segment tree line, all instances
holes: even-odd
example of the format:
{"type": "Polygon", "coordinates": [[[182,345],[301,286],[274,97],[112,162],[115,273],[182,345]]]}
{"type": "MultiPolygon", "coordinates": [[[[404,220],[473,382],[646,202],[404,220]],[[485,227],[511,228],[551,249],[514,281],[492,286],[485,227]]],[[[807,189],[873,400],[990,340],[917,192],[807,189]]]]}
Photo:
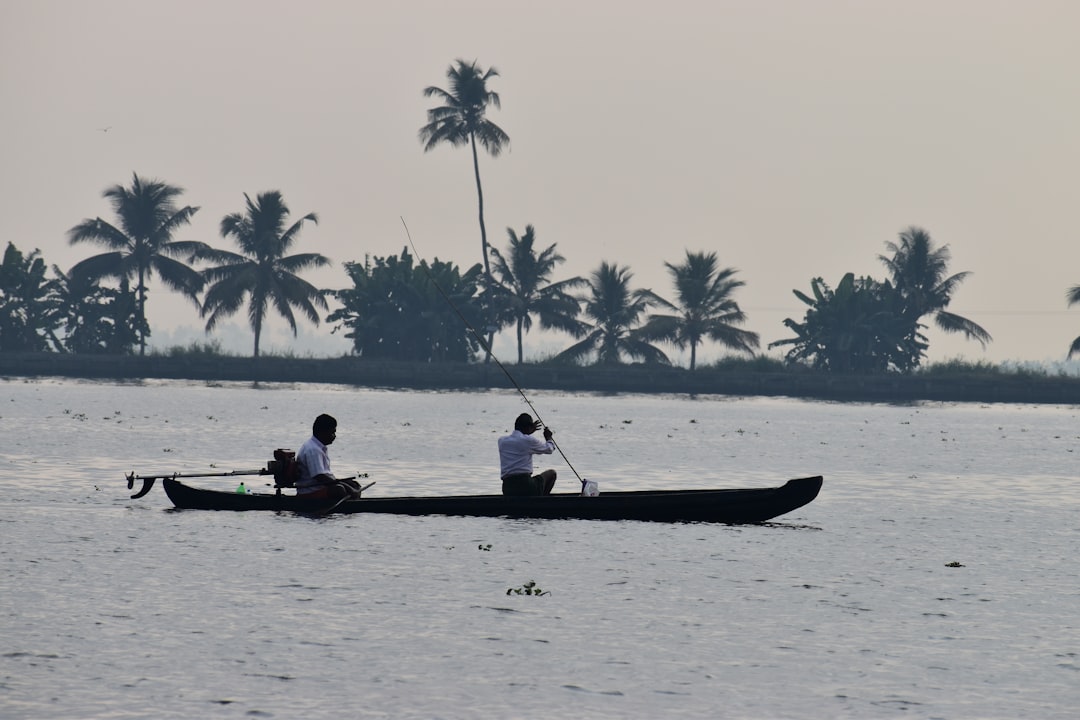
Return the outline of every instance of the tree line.
{"type": "MultiPolygon", "coordinates": [[[[495,158],[509,142],[509,135],[487,117],[488,107],[500,107],[500,96],[487,86],[499,73],[458,59],[447,71],[448,89],[431,86],[422,91],[442,103],[428,110],[418,136],[425,152],[444,144],[470,147],[477,193],[482,262],[463,269],[451,262],[416,260],[405,247],[399,255],[344,262],[352,287],[321,290],[302,278],[303,272],[332,264],[322,254],[295,252],[303,226],[319,222],[314,212],[293,221],[281,192],[273,190],[245,197],[244,209],[220,219],[220,237],[232,241],[238,250],[219,249],[202,242],[174,240],[177,231],[190,224],[199,207],[179,204],[182,188],[134,174],[130,186],[116,185],[103,191],[116,218],[111,222],[96,216],[79,222],[67,233],[70,244],[98,244],[106,251],[80,261],[66,272],[53,265],[50,275],[38,250],[26,254],[9,242],[0,269],[0,351],[144,354],[151,331],[145,316],[149,285],[153,278],[191,300],[209,333],[223,320],[244,309],[254,335],[253,354],[258,358],[263,325],[270,311],[282,316],[296,335],[298,315],[317,326],[323,318],[352,341],[353,352],[361,357],[432,362],[467,361],[489,355],[494,334],[512,328],[519,362],[524,362],[524,338],[534,326],[566,332],[574,341],[551,359],[556,362],[617,364],[629,361],[671,364],[663,345],[689,351],[689,367],[696,368],[698,349],[709,340],[730,351],[753,355],[760,347],[760,335],[743,328],[748,320],[734,296],[744,284],[735,269],[722,266],[715,252],[686,250],[681,261],[664,263],[673,284],[670,299],[633,285],[629,266],[604,261],[586,277],[554,278],[564,259],[554,243],[542,248],[531,224],[520,235],[508,227],[505,251],[488,243],[478,147],[495,158]],[[327,298],[341,305],[330,313],[327,298]]],[[[787,348],[786,362],[837,372],[911,371],[920,365],[928,347],[923,319],[986,345],[992,338],[980,325],[946,310],[956,289],[968,273],[948,274],[949,246],[936,247],[927,231],[913,226],[885,245],[890,254],[878,256],[890,274],[885,281],[845,274],[834,288],[819,277],[810,280],[810,292],[792,291],[807,307],[803,318],[783,321],[793,336],[768,345],[787,348]]],[[[1069,303],[1080,302],[1080,285],[1069,292],[1069,303]]],[[[1080,352],[1078,337],[1069,353],[1080,352]]]]}

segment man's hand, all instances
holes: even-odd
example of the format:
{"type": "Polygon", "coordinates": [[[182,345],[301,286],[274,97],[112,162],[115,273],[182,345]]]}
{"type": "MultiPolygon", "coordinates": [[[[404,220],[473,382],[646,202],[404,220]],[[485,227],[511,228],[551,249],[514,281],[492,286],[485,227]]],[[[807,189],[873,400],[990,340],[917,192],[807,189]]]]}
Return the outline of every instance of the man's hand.
{"type": "Polygon", "coordinates": [[[553,433],[551,429],[545,426],[543,433],[545,440],[549,442],[552,440],[553,433]]]}

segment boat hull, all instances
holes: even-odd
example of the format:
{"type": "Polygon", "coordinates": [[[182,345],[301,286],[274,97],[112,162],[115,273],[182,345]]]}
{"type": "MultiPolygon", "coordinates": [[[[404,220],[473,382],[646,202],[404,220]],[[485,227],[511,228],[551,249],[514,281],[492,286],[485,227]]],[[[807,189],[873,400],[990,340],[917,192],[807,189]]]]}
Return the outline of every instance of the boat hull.
{"type": "Polygon", "coordinates": [[[665,522],[706,522],[740,524],[765,522],[810,503],[819,493],[823,480],[821,476],[792,479],[778,488],[606,492],[593,497],[562,493],[545,496],[511,497],[501,495],[366,497],[330,507],[325,500],[316,500],[285,494],[243,494],[196,488],[174,479],[163,479],[165,491],[178,509],[293,512],[319,514],[331,511],[335,513],[382,513],[412,515],[478,516],[550,519],[629,520],[665,522]]]}

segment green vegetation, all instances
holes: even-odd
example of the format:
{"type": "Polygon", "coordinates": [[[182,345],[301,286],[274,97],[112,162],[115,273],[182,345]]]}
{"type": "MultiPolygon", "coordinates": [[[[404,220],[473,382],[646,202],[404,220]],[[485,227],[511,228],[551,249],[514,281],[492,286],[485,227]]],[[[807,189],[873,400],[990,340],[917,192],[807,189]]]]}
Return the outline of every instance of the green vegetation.
{"type": "Polygon", "coordinates": [[[419,134],[425,153],[444,143],[456,147],[467,144],[471,151],[478,200],[481,249],[486,279],[490,282],[491,274],[484,216],[484,204],[477,150],[478,143],[493,157],[497,157],[510,141],[508,135],[497,125],[486,117],[488,106],[501,107],[499,94],[488,89],[487,82],[499,74],[493,66],[485,72],[476,62],[468,63],[460,59],[446,71],[451,89],[447,90],[434,86],[425,87],[424,96],[439,98],[443,104],[427,110],[428,123],[421,128],[419,134]]]}
{"type": "Polygon", "coordinates": [[[633,273],[627,268],[604,262],[592,274],[589,281],[589,294],[584,303],[584,313],[592,322],[581,334],[584,338],[555,357],[557,362],[581,362],[594,353],[598,363],[604,365],[622,364],[624,356],[634,360],[644,360],[649,363],[671,364],[666,355],[648,341],[639,327],[648,308],[656,302],[655,296],[647,290],[629,288],[633,273]]]}
{"type": "Polygon", "coordinates": [[[353,341],[355,355],[368,359],[431,362],[464,362],[473,358],[479,347],[479,340],[464,331],[462,319],[474,327],[479,324],[484,310],[478,296],[480,264],[463,273],[454,265],[437,260],[429,267],[424,260],[417,265],[406,248],[400,256],[377,257],[362,264],[347,262],[344,267],[355,286],[333,293],[343,306],[329,315],[328,322],[341,323],[334,329],[347,328],[345,336],[353,341]]]}
{"type": "Polygon", "coordinates": [[[308,213],[287,228],[288,208],[278,190],[259,194],[254,202],[245,193],[246,209],[244,214],[236,213],[225,216],[221,222],[221,237],[235,239],[243,254],[203,247],[196,254],[197,259],[220,263],[203,271],[203,276],[209,284],[201,310],[202,317],[209,314],[205,329],[210,332],[219,321],[234,314],[247,302],[249,321],[254,333],[254,357],[258,357],[262,327],[268,310],[271,306],[287,321],[295,337],[298,326],[292,309],[297,309],[316,326],[320,321],[318,310],[328,310],[323,292],[296,275],[303,270],[331,265],[329,259],[315,252],[287,255],[296,241],[303,223],[307,221],[317,224],[316,213],[308,213]]]}
{"type": "Polygon", "coordinates": [[[37,249],[26,255],[19,250],[9,242],[0,265],[0,352],[31,352],[48,350],[51,341],[53,349],[59,349],[60,344],[54,335],[59,326],[56,304],[53,300],[54,284],[46,279],[46,266],[37,249]]]}
{"type": "Polygon", "coordinates": [[[200,358],[231,357],[231,355],[223,351],[220,341],[215,339],[204,343],[192,342],[187,346],[177,345],[169,347],[159,354],[163,356],[173,358],[200,358]]]}
{"type": "Polygon", "coordinates": [[[703,369],[721,372],[754,372],[769,373],[806,371],[804,366],[786,364],[781,360],[763,355],[755,355],[750,358],[728,356],[720,359],[715,362],[704,367],[703,369]]]}
{"type": "Polygon", "coordinates": [[[176,207],[175,199],[183,193],[182,189],[157,180],[144,180],[134,173],[131,188],[116,185],[105,190],[102,196],[109,200],[119,220],[119,228],[98,217],[84,220],[68,231],[71,244],[89,242],[104,246],[111,251],[84,259],[71,268],[68,275],[78,282],[97,281],[111,277],[121,281],[136,279],[135,291],[137,296],[135,329],[138,335],[140,356],[145,354],[146,340],[150,333],[146,318],[147,282],[157,273],[165,284],[198,304],[198,295],[204,284],[202,276],[180,258],[186,258],[189,263],[203,244],[190,241],[173,241],[172,236],[180,228],[188,224],[199,208],[190,206],[176,207]]]}
{"type": "Polygon", "coordinates": [[[513,230],[508,228],[509,244],[507,256],[503,256],[497,248],[491,248],[490,254],[495,262],[495,279],[489,288],[486,306],[497,308],[496,322],[502,321],[516,327],[517,360],[520,365],[524,360],[522,335],[532,329],[532,315],[537,315],[542,328],[562,330],[579,337],[585,332],[585,326],[578,318],[580,311],[579,301],[571,292],[587,283],[584,279],[576,277],[556,282],[549,282],[556,265],[565,261],[564,257],[556,252],[554,243],[539,253],[534,249],[535,231],[532,225],[527,225],[525,233],[519,238],[513,230]]]}
{"type": "Polygon", "coordinates": [[[752,353],[760,344],[759,334],[736,327],[745,323],[747,318],[731,295],[746,283],[734,279],[736,270],[729,268],[719,269],[716,253],[692,253],[687,251],[685,260],[681,265],[665,264],[674,281],[678,305],[653,294],[654,302],[672,314],[651,314],[641,333],[645,339],[667,341],[680,349],[690,347],[690,370],[695,370],[697,347],[708,337],[723,346],[741,352],[752,353]]]}
{"type": "Polygon", "coordinates": [[[910,372],[919,367],[929,345],[921,319],[929,314],[941,330],[961,333],[985,346],[992,338],[980,325],[946,310],[957,286],[969,273],[947,276],[948,246],[935,249],[929,234],[920,228],[911,227],[900,233],[900,243],[887,242],[885,246],[893,252],[892,257],[878,256],[890,271],[891,280],[882,282],[869,277],[857,277],[847,272],[833,290],[821,277],[812,279],[810,296],[795,289],[794,294],[809,307],[803,321],[785,319],[784,323],[796,336],[774,342],[769,347],[791,346],[786,358],[793,363],[806,363],[818,370],[843,373],[910,372]]]}
{"type": "MultiPolygon", "coordinates": [[[[631,267],[605,261],[587,277],[556,277],[564,258],[554,242],[541,249],[532,223],[520,236],[510,227],[505,252],[488,245],[478,146],[495,158],[510,144],[509,136],[486,115],[501,99],[489,86],[499,72],[457,59],[447,70],[448,89],[430,86],[422,94],[436,100],[418,134],[425,153],[443,144],[470,148],[476,189],[482,261],[464,270],[448,260],[425,261],[408,254],[343,262],[352,287],[319,289],[301,277],[305,271],[331,265],[331,259],[314,252],[295,252],[302,226],[319,222],[313,211],[290,223],[290,212],[279,190],[245,197],[245,210],[221,218],[220,236],[235,242],[240,252],[213,248],[204,242],[174,239],[200,209],[179,203],[183,189],[133,172],[130,186],[114,185],[102,192],[117,219],[85,218],[67,232],[71,244],[92,243],[107,249],[64,270],[48,267],[37,249],[25,254],[9,241],[0,266],[0,353],[75,353],[85,356],[145,356],[151,330],[145,314],[150,284],[155,277],[193,302],[209,335],[227,318],[245,308],[254,335],[253,358],[260,358],[264,321],[271,310],[282,316],[297,336],[297,313],[317,326],[324,319],[352,341],[352,355],[363,360],[447,364],[475,362],[482,351],[489,357],[494,333],[514,327],[518,367],[526,368],[526,339],[534,324],[570,335],[566,348],[545,351],[540,368],[595,366],[600,371],[620,368],[658,372],[674,371],[666,348],[689,352],[688,369],[698,375],[777,374],[810,378],[819,375],[1042,378],[1037,370],[955,361],[923,366],[929,346],[926,322],[986,346],[993,338],[981,325],[947,310],[967,272],[949,273],[949,245],[936,246],[926,229],[908,226],[879,258],[889,273],[885,281],[842,271],[834,288],[821,277],[809,278],[809,291],[792,290],[806,306],[804,316],[782,321],[794,335],[769,344],[787,350],[782,361],[756,354],[761,338],[734,297],[746,282],[720,263],[717,251],[686,251],[681,261],[664,263],[674,287],[671,301],[650,290],[633,288],[631,267]],[[699,368],[699,352],[710,342],[735,354],[699,368]],[[326,298],[335,298],[341,306],[331,312],[326,298]]],[[[207,358],[221,356],[219,341],[168,348],[168,357],[207,358]]],[[[1065,293],[1069,305],[1080,303],[1080,284],[1065,293]]],[[[1080,353],[1080,336],[1073,341],[1067,357],[1080,353]]]]}

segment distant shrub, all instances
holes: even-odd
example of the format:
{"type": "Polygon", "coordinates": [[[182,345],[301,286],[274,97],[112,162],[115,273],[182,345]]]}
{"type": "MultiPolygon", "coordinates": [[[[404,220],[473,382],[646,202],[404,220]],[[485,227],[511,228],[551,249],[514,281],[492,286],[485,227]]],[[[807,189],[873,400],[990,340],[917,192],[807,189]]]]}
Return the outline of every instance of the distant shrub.
{"type": "Polygon", "coordinates": [[[195,357],[220,357],[229,355],[223,351],[220,340],[215,339],[205,342],[201,342],[193,341],[186,346],[176,345],[170,347],[161,352],[154,350],[152,354],[158,354],[172,358],[195,357]]]}
{"type": "Polygon", "coordinates": [[[782,360],[764,355],[756,355],[750,358],[735,356],[730,356],[719,359],[713,363],[701,366],[701,369],[725,372],[767,372],[771,373],[786,372],[797,372],[805,369],[804,367],[790,364],[782,360]]]}

